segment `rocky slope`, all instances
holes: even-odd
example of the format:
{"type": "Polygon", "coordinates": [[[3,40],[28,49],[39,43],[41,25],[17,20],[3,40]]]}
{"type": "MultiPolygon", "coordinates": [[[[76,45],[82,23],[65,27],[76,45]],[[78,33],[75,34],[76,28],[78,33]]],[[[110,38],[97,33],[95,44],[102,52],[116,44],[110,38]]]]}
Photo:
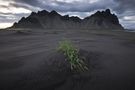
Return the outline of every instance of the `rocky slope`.
{"type": "Polygon", "coordinates": [[[109,9],[104,10],[106,11],[98,11],[94,14],[83,19],[81,19],[78,17],[73,17],[75,16],[69,17],[69,15],[67,15],[63,16],[58,13],[55,11],[53,11],[49,12],[45,10],[41,11],[36,12],[38,13],[33,12],[27,17],[22,17],[20,21],[17,23],[13,23],[15,24],[11,27],[9,28],[32,28],[49,29],[124,29],[121,24],[120,24],[118,19],[116,15],[111,13],[109,9]]]}

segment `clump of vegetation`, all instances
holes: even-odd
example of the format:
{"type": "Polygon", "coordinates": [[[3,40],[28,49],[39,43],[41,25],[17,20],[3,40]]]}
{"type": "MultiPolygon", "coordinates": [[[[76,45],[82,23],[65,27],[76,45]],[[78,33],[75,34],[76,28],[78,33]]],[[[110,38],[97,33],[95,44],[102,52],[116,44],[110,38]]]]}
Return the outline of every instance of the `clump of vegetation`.
{"type": "Polygon", "coordinates": [[[83,72],[87,70],[88,70],[87,65],[83,62],[85,61],[79,58],[79,53],[78,55],[79,50],[76,49],[70,41],[63,41],[61,42],[60,43],[58,49],[60,51],[63,53],[64,53],[64,55],[69,59],[67,59],[69,62],[71,66],[71,70],[79,71],[80,73],[80,71],[83,72]]]}
{"type": "Polygon", "coordinates": [[[28,35],[31,31],[26,30],[28,31],[26,31],[22,30],[24,31],[20,30],[16,30],[16,34],[24,35],[28,35]]]}
{"type": "Polygon", "coordinates": [[[20,30],[17,30],[16,33],[20,34],[24,34],[24,32],[20,30]]]}

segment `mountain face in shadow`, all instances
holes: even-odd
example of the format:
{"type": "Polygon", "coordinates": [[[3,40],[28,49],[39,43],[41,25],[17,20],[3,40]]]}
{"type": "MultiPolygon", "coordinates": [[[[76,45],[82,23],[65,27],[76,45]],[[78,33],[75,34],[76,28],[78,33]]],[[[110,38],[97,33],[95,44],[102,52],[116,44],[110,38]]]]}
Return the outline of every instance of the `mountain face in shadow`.
{"type": "Polygon", "coordinates": [[[36,12],[38,13],[33,12],[27,17],[22,17],[20,21],[17,23],[13,23],[15,24],[11,27],[9,28],[31,28],[48,29],[124,29],[121,24],[120,24],[118,19],[116,15],[111,13],[109,9],[104,10],[106,11],[98,11],[94,14],[83,19],[78,18],[80,17],[74,17],[76,16],[69,17],[69,15],[67,15],[63,16],[58,13],[57,12],[53,10],[54,11],[49,12],[45,10],[41,11],[36,12]]]}

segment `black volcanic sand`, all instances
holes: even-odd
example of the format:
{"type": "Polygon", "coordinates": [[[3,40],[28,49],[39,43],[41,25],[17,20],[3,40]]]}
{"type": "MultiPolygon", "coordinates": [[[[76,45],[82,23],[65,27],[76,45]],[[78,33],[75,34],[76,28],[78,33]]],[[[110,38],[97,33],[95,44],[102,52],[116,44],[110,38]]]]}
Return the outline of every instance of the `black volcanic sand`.
{"type": "Polygon", "coordinates": [[[0,90],[135,90],[135,37],[135,33],[120,31],[98,30],[26,30],[21,32],[13,31],[0,31],[0,90]],[[79,53],[80,56],[85,58],[85,62],[89,66],[89,71],[82,73],[78,73],[70,71],[70,65],[63,54],[57,51],[58,43],[64,39],[71,40],[78,49],[80,50],[79,53]]]}

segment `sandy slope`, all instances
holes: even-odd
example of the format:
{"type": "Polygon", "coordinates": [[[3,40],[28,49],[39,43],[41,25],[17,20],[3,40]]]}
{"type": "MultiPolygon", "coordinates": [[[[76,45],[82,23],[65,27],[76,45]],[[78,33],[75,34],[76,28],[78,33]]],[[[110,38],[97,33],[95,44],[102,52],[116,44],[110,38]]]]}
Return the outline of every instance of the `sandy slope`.
{"type": "Polygon", "coordinates": [[[109,31],[101,30],[103,31],[91,30],[82,30],[74,31],[70,30],[70,31],[66,30],[66,31],[61,30],[57,31],[53,30],[46,30],[42,31],[23,31],[27,33],[16,33],[16,31],[0,31],[0,90],[27,90],[25,89],[34,90],[91,90],[134,90],[135,88],[134,84],[135,82],[135,43],[135,33],[131,33],[119,31],[109,31]],[[83,50],[85,54],[84,56],[88,57],[89,62],[88,64],[90,67],[90,71],[86,72],[86,75],[75,74],[71,74],[68,66],[66,61],[64,61],[65,57],[58,53],[56,53],[56,48],[60,40],[61,41],[64,39],[68,39],[72,41],[77,47],[83,50]]]}

